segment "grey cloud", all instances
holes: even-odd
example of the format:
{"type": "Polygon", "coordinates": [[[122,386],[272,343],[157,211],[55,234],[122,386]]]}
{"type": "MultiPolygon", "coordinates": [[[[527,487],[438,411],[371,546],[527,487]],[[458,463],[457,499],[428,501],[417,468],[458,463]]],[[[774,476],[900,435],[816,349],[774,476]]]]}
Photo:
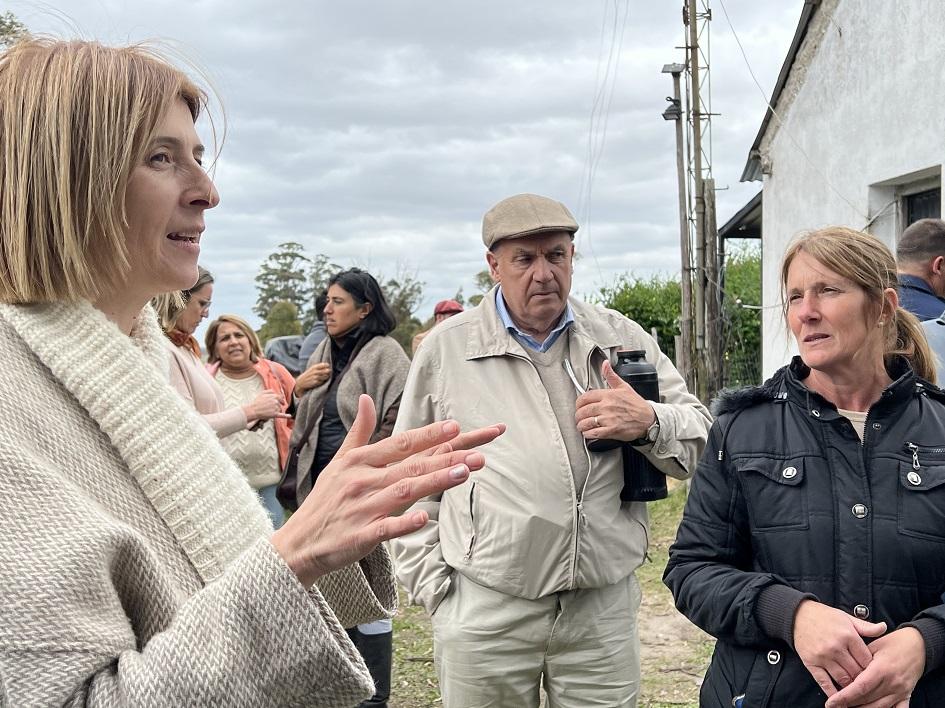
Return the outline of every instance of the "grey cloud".
{"type": "MultiPolygon", "coordinates": [[[[606,138],[588,203],[585,176],[592,105],[604,67],[598,54],[610,44],[614,4],[530,0],[511,3],[488,0],[479,3],[355,0],[345,3],[165,0],[145,4],[114,0],[91,3],[63,0],[57,5],[85,34],[119,42],[153,36],[174,38],[206,72],[222,97],[229,131],[214,175],[224,201],[209,214],[203,261],[219,275],[214,310],[249,314],[256,297],[251,283],[259,264],[278,243],[294,239],[346,266],[357,262],[392,276],[397,268],[413,269],[427,285],[419,316],[425,317],[435,301],[453,295],[461,285],[471,295],[473,274],[484,267],[478,220],[490,205],[514,192],[533,191],[563,199],[583,223],[576,242],[583,255],[576,266],[575,291],[589,294],[624,271],[674,273],[679,271],[674,130],[659,117],[672,84],[659,70],[665,62],[682,60],[681,3],[631,2],[614,94],[609,107],[606,138]]],[[[719,221],[724,221],[758,189],[737,183],[748,149],[764,114],[764,101],[752,82],[716,3],[712,41],[715,124],[714,169],[719,186],[719,221]]],[[[725,4],[767,91],[772,87],[801,9],[743,0],[728,0],[725,4]]],[[[10,8],[35,30],[69,28],[31,5],[14,2],[10,8]]]]}

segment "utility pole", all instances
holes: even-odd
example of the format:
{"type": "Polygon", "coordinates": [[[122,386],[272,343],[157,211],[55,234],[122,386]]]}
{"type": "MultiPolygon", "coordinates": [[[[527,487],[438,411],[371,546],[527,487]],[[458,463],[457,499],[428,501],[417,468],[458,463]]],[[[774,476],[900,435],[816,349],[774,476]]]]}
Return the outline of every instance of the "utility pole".
{"type": "Polygon", "coordinates": [[[674,63],[664,65],[661,73],[671,73],[673,81],[673,96],[666,99],[670,104],[662,114],[664,120],[675,120],[678,202],[680,237],[681,267],[681,296],[680,337],[676,352],[676,366],[685,380],[690,391],[696,391],[696,379],[692,365],[692,270],[686,172],[684,152],[683,119],[680,84],[682,74],[686,68],[684,64],[674,63]]]}
{"type": "Polygon", "coordinates": [[[706,381],[707,393],[711,397],[722,388],[722,379],[723,369],[722,365],[721,306],[721,266],[719,255],[715,194],[715,178],[704,179],[706,212],[705,221],[705,260],[706,282],[705,288],[706,326],[705,347],[706,381]]]}
{"type": "MultiPolygon", "coordinates": [[[[705,339],[705,306],[704,302],[705,266],[704,241],[705,225],[705,208],[702,166],[702,113],[701,109],[698,23],[697,0],[687,0],[687,12],[684,16],[688,23],[689,37],[687,50],[690,80],[690,128],[691,132],[690,151],[691,152],[695,226],[695,268],[696,276],[695,305],[695,354],[701,373],[704,369],[705,339]]],[[[700,375],[696,378],[699,385],[700,398],[706,399],[705,377],[700,375]]]]}
{"type": "Polygon", "coordinates": [[[694,224],[695,277],[693,302],[695,325],[694,348],[697,394],[705,402],[721,388],[721,332],[719,274],[717,236],[715,221],[715,189],[711,171],[711,118],[708,57],[708,24],[712,17],[708,0],[684,0],[683,20],[688,29],[687,62],[689,75],[688,100],[690,137],[689,144],[690,171],[690,224],[694,224]],[[705,59],[705,75],[702,74],[701,59],[705,59]],[[701,35],[705,36],[705,47],[700,46],[701,35]],[[704,130],[710,133],[705,141],[704,130]],[[704,144],[710,146],[707,153],[704,144]]]}

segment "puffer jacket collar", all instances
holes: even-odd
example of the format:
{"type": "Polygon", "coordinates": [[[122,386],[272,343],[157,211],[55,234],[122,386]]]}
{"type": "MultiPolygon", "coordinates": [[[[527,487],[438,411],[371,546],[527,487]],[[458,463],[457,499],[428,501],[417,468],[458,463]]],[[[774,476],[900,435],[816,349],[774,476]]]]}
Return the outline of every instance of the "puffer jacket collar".
{"type": "MultiPolygon", "coordinates": [[[[509,332],[503,325],[495,304],[497,285],[484,296],[478,307],[483,308],[485,316],[473,319],[474,325],[470,329],[466,344],[466,361],[488,357],[510,355],[527,356],[524,348],[509,332]]],[[[617,347],[621,344],[613,327],[609,327],[595,311],[595,307],[569,296],[568,300],[574,316],[574,322],[570,328],[570,335],[582,340],[583,355],[592,348],[611,349],[617,347]]]]}
{"type": "MultiPolygon", "coordinates": [[[[761,386],[722,391],[712,403],[711,411],[714,416],[738,412],[759,403],[771,401],[789,401],[807,411],[810,416],[827,421],[835,419],[839,416],[835,404],[805,386],[802,381],[810,374],[810,368],[796,355],[790,365],[782,368],[761,386]]],[[[870,409],[879,412],[897,408],[915,395],[927,392],[945,401],[945,393],[936,386],[918,377],[904,357],[895,357],[886,369],[893,381],[883,391],[880,398],[870,409]]]]}

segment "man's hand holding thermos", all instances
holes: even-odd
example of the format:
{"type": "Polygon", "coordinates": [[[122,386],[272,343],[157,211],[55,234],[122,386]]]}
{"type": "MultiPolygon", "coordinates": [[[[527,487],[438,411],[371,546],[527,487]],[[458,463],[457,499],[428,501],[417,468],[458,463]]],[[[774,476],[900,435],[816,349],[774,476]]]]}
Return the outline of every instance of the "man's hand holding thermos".
{"type": "Polygon", "coordinates": [[[654,366],[645,360],[645,352],[640,350],[618,352],[616,371],[607,360],[602,364],[601,373],[609,388],[588,390],[576,400],[576,417],[578,428],[587,440],[588,449],[594,452],[602,452],[622,446],[625,483],[621,495],[622,501],[648,501],[663,498],[667,495],[665,475],[634,447],[652,444],[660,431],[653,406],[648,401],[659,401],[658,375],[654,366]]]}

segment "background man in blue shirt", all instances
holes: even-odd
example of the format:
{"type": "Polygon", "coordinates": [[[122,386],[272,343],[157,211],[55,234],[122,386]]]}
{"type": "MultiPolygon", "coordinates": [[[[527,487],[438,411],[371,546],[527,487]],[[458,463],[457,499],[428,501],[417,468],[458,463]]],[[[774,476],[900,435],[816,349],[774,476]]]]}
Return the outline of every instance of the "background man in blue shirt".
{"type": "Polygon", "coordinates": [[[914,222],[902,232],[897,248],[897,256],[900,287],[900,306],[916,315],[922,321],[934,319],[945,313],[945,220],[927,218],[914,222]]]}

